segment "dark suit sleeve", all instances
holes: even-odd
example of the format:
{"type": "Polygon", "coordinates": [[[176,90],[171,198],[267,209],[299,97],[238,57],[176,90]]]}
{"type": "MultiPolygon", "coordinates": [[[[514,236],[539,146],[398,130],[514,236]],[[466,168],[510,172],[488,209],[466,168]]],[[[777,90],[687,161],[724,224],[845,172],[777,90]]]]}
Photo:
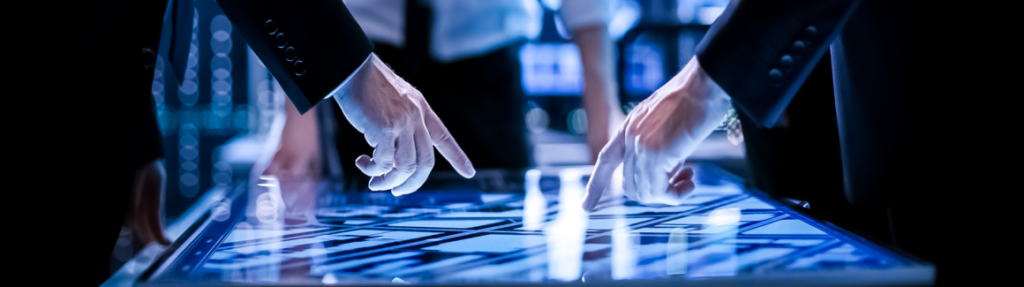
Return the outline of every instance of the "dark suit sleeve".
{"type": "Polygon", "coordinates": [[[855,10],[860,0],[743,0],[732,1],[723,13],[714,23],[697,47],[696,53],[698,61],[706,73],[732,97],[735,106],[746,113],[759,126],[773,126],[789,102],[855,10]]]}
{"type": "Polygon", "coordinates": [[[305,113],[323,99],[332,95],[351,74],[356,71],[372,52],[373,46],[342,1],[228,0],[217,0],[217,2],[253,51],[276,79],[299,111],[305,113]]]}

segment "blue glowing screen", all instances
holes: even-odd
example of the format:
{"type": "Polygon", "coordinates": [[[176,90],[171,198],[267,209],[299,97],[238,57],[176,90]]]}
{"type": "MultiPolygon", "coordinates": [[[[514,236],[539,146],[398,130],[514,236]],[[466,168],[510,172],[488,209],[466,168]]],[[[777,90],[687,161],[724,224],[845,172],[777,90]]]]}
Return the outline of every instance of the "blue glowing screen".
{"type": "Polygon", "coordinates": [[[389,193],[339,192],[329,203],[304,213],[287,210],[274,194],[287,192],[284,186],[249,190],[229,202],[231,215],[211,215],[170,252],[166,260],[153,265],[155,272],[141,283],[189,282],[276,284],[458,284],[582,281],[635,282],[631,280],[709,280],[725,278],[804,278],[820,285],[859,282],[863,284],[905,282],[930,283],[931,265],[892,252],[825,224],[813,220],[750,191],[712,167],[697,166],[699,186],[681,206],[648,207],[619,196],[605,196],[597,211],[587,214],[579,208],[587,172],[562,173],[540,177],[549,185],[527,179],[519,190],[506,193],[489,193],[466,188],[424,190],[394,199],[389,193]]]}

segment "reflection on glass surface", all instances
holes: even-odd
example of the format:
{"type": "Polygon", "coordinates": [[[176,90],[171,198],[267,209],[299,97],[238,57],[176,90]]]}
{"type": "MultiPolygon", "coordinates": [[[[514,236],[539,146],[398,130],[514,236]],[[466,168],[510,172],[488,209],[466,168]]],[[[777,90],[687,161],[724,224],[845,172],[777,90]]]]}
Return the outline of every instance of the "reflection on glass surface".
{"type": "MultiPolygon", "coordinates": [[[[628,225],[623,224],[618,227],[614,228],[612,232],[612,249],[611,254],[612,270],[612,278],[616,280],[629,279],[635,277],[637,261],[636,250],[638,246],[638,236],[632,233],[628,225]]],[[[624,222],[621,217],[617,220],[624,222]]]]}
{"type": "Polygon", "coordinates": [[[556,220],[544,229],[545,236],[547,237],[548,263],[549,278],[557,280],[568,281],[580,279],[585,236],[588,225],[588,217],[586,213],[581,207],[585,189],[582,180],[585,171],[577,169],[564,169],[559,174],[561,187],[559,191],[559,210],[556,220]]]}
{"type": "Polygon", "coordinates": [[[739,224],[740,220],[740,209],[733,207],[734,208],[717,209],[711,212],[707,218],[707,224],[713,226],[734,226],[739,224]]]}
{"type": "Polygon", "coordinates": [[[666,265],[667,275],[679,275],[686,274],[689,265],[688,252],[689,246],[687,229],[683,228],[675,228],[670,232],[666,254],[666,265]]]}
{"type": "Polygon", "coordinates": [[[580,208],[589,168],[560,168],[556,172],[533,170],[519,174],[523,189],[484,194],[467,180],[395,198],[388,193],[343,192],[327,188],[314,192],[306,187],[331,185],[304,185],[266,176],[238,186],[238,196],[223,200],[177,250],[159,265],[148,280],[165,283],[208,282],[317,285],[322,284],[474,284],[491,282],[606,281],[670,278],[677,280],[755,277],[776,274],[787,276],[810,274],[817,286],[858,280],[841,276],[855,272],[875,271],[873,278],[898,278],[922,264],[840,236],[821,225],[807,222],[744,191],[740,185],[697,166],[698,184],[691,199],[677,207],[647,207],[618,195],[603,197],[598,210],[588,214],[580,208]]]}
{"type": "Polygon", "coordinates": [[[547,212],[547,202],[545,199],[540,187],[541,171],[533,169],[526,172],[526,177],[524,206],[522,212],[523,228],[529,230],[539,230],[543,226],[547,212]]]}
{"type": "Polygon", "coordinates": [[[211,210],[211,219],[218,221],[224,221],[230,219],[231,215],[231,199],[225,199],[214,206],[211,210]]]}
{"type": "Polygon", "coordinates": [[[718,209],[713,211],[706,217],[707,221],[705,230],[709,229],[716,230],[715,235],[724,239],[713,244],[709,244],[700,249],[694,250],[692,257],[694,261],[687,265],[694,267],[694,270],[687,275],[690,277],[703,277],[732,276],[736,274],[737,270],[737,255],[736,244],[732,239],[737,236],[737,228],[740,222],[740,209],[734,207],[730,208],[718,209]]]}
{"type": "Polygon", "coordinates": [[[254,217],[264,224],[270,225],[274,225],[278,220],[283,219],[284,207],[281,198],[281,189],[279,179],[274,176],[266,175],[260,177],[256,187],[250,191],[254,194],[255,202],[251,205],[249,217],[254,217]]]}
{"type": "Polygon", "coordinates": [[[282,239],[283,229],[280,224],[262,224],[252,225],[246,222],[239,222],[233,231],[238,233],[237,237],[248,238],[255,238],[246,244],[236,244],[231,247],[222,249],[210,255],[210,259],[221,259],[219,263],[210,262],[203,264],[202,268],[213,268],[222,270],[221,280],[227,282],[272,283],[280,282],[280,262],[284,259],[280,252],[286,243],[282,239]]]}

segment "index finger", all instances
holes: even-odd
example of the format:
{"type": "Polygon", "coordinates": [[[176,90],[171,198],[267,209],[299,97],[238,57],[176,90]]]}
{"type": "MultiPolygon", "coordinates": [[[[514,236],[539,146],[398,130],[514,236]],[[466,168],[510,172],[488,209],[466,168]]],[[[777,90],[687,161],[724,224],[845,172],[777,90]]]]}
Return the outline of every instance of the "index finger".
{"type": "Polygon", "coordinates": [[[621,128],[609,143],[600,152],[593,172],[587,186],[587,191],[583,201],[583,209],[589,212],[593,210],[599,202],[602,194],[607,187],[611,180],[614,172],[618,165],[622,163],[625,153],[625,129],[621,128]]]}
{"type": "Polygon", "coordinates": [[[474,176],[476,171],[465,152],[460,148],[445,126],[434,112],[428,106],[425,110],[424,121],[432,143],[443,157],[447,159],[454,169],[461,175],[466,178],[470,178],[474,176]]]}

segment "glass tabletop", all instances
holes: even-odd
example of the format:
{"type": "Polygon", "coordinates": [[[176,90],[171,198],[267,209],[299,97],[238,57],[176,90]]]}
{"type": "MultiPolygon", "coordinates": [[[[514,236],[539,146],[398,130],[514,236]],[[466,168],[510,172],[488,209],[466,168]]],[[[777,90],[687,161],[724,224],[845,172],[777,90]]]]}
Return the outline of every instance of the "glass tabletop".
{"type": "Polygon", "coordinates": [[[713,166],[696,164],[697,187],[680,206],[646,206],[625,198],[617,187],[606,193],[596,211],[587,213],[580,207],[591,166],[487,173],[474,180],[437,179],[420,191],[396,198],[388,192],[344,191],[322,182],[292,183],[272,176],[239,183],[235,194],[216,205],[166,252],[139,283],[229,283],[327,285],[372,285],[391,284],[438,285],[583,282],[587,284],[636,284],[638,279],[656,282],[732,280],[806,282],[822,285],[856,282],[860,284],[929,284],[934,270],[932,265],[873,244],[827,223],[809,218],[752,190],[745,189],[739,180],[713,166]]]}

